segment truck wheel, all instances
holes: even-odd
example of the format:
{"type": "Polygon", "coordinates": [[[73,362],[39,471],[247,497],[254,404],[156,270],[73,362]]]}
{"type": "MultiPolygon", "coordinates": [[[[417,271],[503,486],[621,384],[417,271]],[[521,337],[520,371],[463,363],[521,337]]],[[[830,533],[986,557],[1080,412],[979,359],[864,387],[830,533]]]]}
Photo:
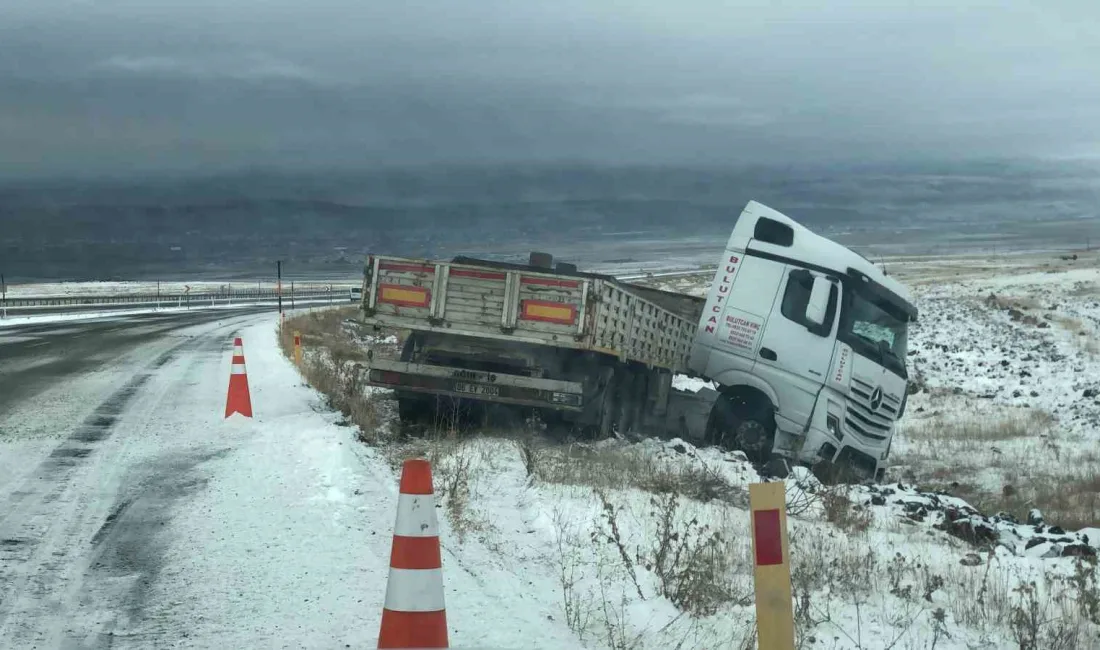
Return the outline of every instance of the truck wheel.
{"type": "Polygon", "coordinates": [[[399,419],[403,425],[411,425],[425,422],[431,413],[431,405],[424,400],[416,397],[408,396],[400,396],[397,398],[399,419]]]}
{"type": "Polygon", "coordinates": [[[605,439],[613,435],[620,418],[620,374],[611,368],[607,368],[601,374],[604,381],[601,398],[601,404],[599,416],[599,425],[596,433],[599,439],[605,439]]]}
{"type": "Polygon", "coordinates": [[[605,393],[602,402],[598,432],[599,439],[605,439],[613,435],[618,425],[619,415],[619,401],[616,386],[612,385],[605,388],[605,393]]]}
{"type": "Polygon", "coordinates": [[[618,432],[622,435],[626,435],[630,430],[640,426],[642,419],[642,414],[645,402],[645,377],[638,372],[626,371],[618,391],[619,398],[618,409],[618,432]]]}
{"type": "Polygon", "coordinates": [[[772,411],[765,405],[750,402],[741,397],[723,395],[714,403],[707,425],[706,439],[708,443],[727,449],[742,450],[752,462],[765,462],[769,457],[774,445],[775,423],[772,411]]]}
{"type": "Polygon", "coordinates": [[[402,351],[399,358],[401,362],[408,362],[412,361],[415,353],[415,347],[417,342],[417,338],[416,334],[410,334],[406,339],[402,348],[402,351]]]}

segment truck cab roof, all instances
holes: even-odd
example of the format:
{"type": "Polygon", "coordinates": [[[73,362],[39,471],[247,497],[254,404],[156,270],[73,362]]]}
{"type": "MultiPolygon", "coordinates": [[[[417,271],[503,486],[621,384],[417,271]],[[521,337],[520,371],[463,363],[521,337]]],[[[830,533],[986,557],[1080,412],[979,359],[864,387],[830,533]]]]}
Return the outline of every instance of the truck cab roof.
{"type": "Polygon", "coordinates": [[[861,281],[877,292],[889,295],[912,320],[916,320],[918,312],[912,301],[912,295],[907,288],[864,257],[842,245],[817,234],[778,211],[755,201],[750,201],[741,213],[728,242],[727,249],[751,251],[759,255],[804,266],[825,273],[861,281]]]}

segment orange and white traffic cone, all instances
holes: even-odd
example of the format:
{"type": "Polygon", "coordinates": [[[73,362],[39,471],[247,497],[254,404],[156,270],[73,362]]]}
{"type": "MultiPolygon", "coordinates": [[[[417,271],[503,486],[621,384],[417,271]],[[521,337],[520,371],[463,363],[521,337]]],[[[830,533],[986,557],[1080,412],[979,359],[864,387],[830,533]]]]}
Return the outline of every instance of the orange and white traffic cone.
{"type": "Polygon", "coordinates": [[[225,412],[226,419],[236,412],[250,418],[253,416],[243,350],[242,338],[237,337],[234,342],[234,349],[225,412]]]}
{"type": "Polygon", "coordinates": [[[404,462],[401,476],[397,515],[391,554],[389,575],[379,637],[378,648],[448,648],[448,643],[438,526],[429,460],[411,459],[404,462]]]}

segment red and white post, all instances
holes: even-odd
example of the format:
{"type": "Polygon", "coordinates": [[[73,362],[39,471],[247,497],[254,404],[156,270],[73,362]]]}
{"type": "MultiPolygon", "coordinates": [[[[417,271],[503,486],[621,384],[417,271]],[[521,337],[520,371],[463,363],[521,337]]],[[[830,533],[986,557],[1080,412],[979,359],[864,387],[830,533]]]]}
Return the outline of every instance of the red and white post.
{"type": "Polygon", "coordinates": [[[756,604],[759,650],[794,650],[794,630],[789,548],[786,517],[785,484],[780,481],[774,482],[750,484],[750,504],[752,519],[755,594],[756,604]]]}

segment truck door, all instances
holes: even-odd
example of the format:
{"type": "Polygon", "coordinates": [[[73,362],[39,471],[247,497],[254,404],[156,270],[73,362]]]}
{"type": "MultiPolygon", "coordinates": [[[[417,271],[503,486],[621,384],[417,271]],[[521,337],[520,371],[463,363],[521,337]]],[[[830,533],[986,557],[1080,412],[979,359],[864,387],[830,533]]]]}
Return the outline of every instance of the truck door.
{"type": "Polygon", "coordinates": [[[833,353],[839,297],[839,285],[834,281],[830,293],[824,326],[817,326],[806,319],[806,310],[816,272],[786,264],[784,277],[761,338],[754,371],[777,390],[781,409],[776,418],[790,421],[785,429],[794,428],[801,429],[811,417],[818,393],[826,378],[833,353]]]}
{"type": "Polygon", "coordinates": [[[784,268],[783,264],[753,256],[746,256],[737,251],[728,251],[715,277],[701,320],[701,325],[693,352],[692,366],[703,370],[701,374],[718,378],[730,370],[751,372],[756,361],[761,332],[774,302],[777,288],[780,284],[784,268]]]}

